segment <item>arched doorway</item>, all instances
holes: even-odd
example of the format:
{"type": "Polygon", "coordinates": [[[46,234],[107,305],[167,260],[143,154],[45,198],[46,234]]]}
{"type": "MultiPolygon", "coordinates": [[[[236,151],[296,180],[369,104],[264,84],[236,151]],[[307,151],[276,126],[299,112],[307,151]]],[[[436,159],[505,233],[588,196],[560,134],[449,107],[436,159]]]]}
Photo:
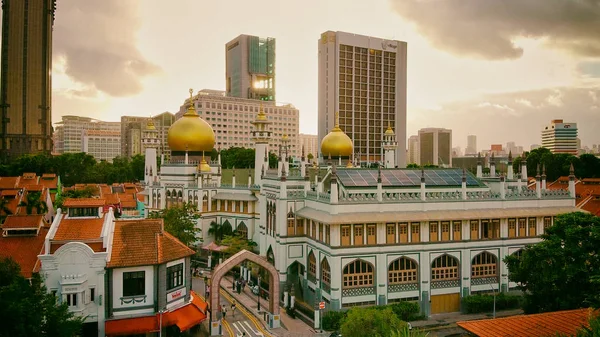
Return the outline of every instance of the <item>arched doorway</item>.
{"type": "Polygon", "coordinates": [[[275,320],[279,321],[280,308],[279,307],[279,277],[278,272],[272,264],[262,257],[246,250],[242,250],[225,261],[216,267],[211,278],[210,293],[210,305],[211,310],[219,310],[213,308],[220,308],[220,295],[219,293],[221,280],[226,273],[236,266],[247,260],[257,264],[269,272],[269,311],[272,315],[277,316],[275,320]]]}

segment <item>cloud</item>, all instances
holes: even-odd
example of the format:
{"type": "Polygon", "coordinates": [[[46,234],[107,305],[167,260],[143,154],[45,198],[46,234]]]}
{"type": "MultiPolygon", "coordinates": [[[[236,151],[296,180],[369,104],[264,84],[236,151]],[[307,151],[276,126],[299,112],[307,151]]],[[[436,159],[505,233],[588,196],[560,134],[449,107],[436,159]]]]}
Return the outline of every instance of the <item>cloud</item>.
{"type": "Polygon", "coordinates": [[[143,88],[141,81],[143,77],[159,73],[161,68],[146,60],[136,46],[136,36],[139,26],[139,19],[137,15],[137,1],[129,0],[125,1],[121,0],[85,1],[77,0],[62,0],[58,2],[54,32],[54,57],[61,62],[61,67],[72,80],[88,87],[84,96],[96,90],[101,91],[111,96],[129,96],[139,93],[143,88]]]}
{"type": "Polygon", "coordinates": [[[513,43],[517,38],[531,38],[542,39],[547,45],[568,51],[579,56],[600,57],[600,0],[415,0],[390,0],[393,8],[398,14],[414,23],[419,31],[437,47],[453,53],[479,58],[498,60],[520,58],[524,52],[522,48],[513,43]]]}

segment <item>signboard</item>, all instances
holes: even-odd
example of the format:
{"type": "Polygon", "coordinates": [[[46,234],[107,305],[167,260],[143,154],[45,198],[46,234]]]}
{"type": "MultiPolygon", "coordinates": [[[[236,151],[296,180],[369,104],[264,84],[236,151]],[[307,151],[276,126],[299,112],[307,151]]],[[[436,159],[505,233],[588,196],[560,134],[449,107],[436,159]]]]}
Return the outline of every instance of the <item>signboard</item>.
{"type": "Polygon", "coordinates": [[[325,302],[323,301],[321,302],[319,302],[319,309],[321,310],[325,309],[325,302]]]}
{"type": "Polygon", "coordinates": [[[170,302],[177,299],[181,298],[186,295],[186,288],[182,288],[167,294],[167,301],[170,302]]]}

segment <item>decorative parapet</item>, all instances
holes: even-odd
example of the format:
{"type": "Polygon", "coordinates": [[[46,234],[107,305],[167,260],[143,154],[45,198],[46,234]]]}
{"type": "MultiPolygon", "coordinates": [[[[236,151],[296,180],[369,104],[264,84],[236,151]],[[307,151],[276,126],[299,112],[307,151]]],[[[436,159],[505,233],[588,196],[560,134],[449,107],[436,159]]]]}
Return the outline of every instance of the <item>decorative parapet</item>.
{"type": "Polygon", "coordinates": [[[137,296],[130,296],[122,297],[120,298],[121,302],[121,305],[126,304],[132,304],[134,305],[140,303],[146,303],[146,300],[147,296],[145,295],[141,295],[137,296]]]}
{"type": "Polygon", "coordinates": [[[342,292],[342,296],[345,297],[361,296],[368,295],[375,295],[375,287],[361,287],[357,288],[353,288],[343,289],[342,292]]]}
{"type": "Polygon", "coordinates": [[[287,194],[288,199],[304,198],[304,191],[292,190],[294,191],[288,191],[287,194]]]}
{"type": "Polygon", "coordinates": [[[406,284],[392,284],[388,285],[388,292],[391,293],[402,292],[419,290],[418,285],[418,283],[408,283],[406,284]]]}
{"type": "Polygon", "coordinates": [[[493,284],[497,284],[500,282],[499,281],[498,277],[481,277],[479,278],[472,278],[471,280],[471,284],[472,286],[481,285],[493,284]]]}
{"type": "Polygon", "coordinates": [[[431,289],[437,289],[450,288],[459,287],[460,285],[460,281],[458,280],[446,280],[442,281],[432,281],[431,284],[431,289]]]}
{"type": "Polygon", "coordinates": [[[564,190],[561,189],[557,190],[543,190],[542,193],[542,198],[546,197],[551,199],[555,199],[560,198],[560,199],[565,198],[571,198],[570,194],[568,190],[564,190]]]}
{"type": "Polygon", "coordinates": [[[501,197],[500,193],[496,193],[488,191],[477,191],[473,192],[467,192],[467,199],[470,200],[496,200],[501,199],[501,197]]]}

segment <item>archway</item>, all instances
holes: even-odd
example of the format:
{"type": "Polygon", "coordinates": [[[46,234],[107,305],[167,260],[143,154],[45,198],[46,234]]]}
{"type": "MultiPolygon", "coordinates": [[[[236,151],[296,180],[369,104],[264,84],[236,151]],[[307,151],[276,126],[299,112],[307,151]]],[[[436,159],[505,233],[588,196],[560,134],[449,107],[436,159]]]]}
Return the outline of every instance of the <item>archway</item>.
{"type": "Polygon", "coordinates": [[[219,294],[221,278],[234,267],[247,260],[257,264],[263,268],[266,269],[269,274],[269,312],[274,315],[278,316],[280,312],[279,303],[279,275],[275,267],[262,257],[246,250],[242,250],[220,264],[216,267],[211,278],[210,293],[210,300],[211,310],[218,310],[220,307],[220,294],[219,294]]]}

